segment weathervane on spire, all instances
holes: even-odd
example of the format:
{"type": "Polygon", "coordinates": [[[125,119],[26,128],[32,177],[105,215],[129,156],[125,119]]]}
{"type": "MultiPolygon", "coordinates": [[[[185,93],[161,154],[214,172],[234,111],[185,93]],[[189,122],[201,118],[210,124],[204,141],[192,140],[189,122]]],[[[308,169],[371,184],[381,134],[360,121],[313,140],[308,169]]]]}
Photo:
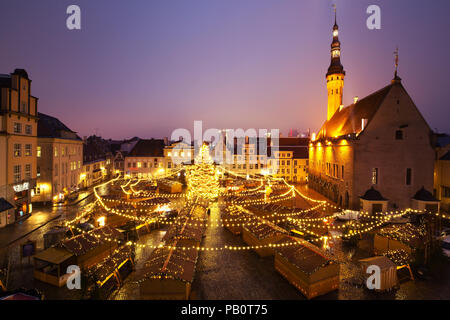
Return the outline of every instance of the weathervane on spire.
{"type": "Polygon", "coordinates": [[[399,52],[398,45],[395,51],[394,50],[395,60],[395,76],[397,76],[398,67],[399,59],[399,52]]]}
{"type": "Polygon", "coordinates": [[[334,2],[332,6],[333,6],[333,7],[335,18],[335,24],[336,26],[337,22],[336,14],[337,16],[336,11],[336,5],[334,2]]]}
{"type": "Polygon", "coordinates": [[[398,77],[398,72],[399,56],[399,52],[398,45],[395,51],[394,50],[395,62],[395,72],[394,79],[392,81],[393,83],[397,83],[401,81],[401,79],[402,78],[398,77]]]}

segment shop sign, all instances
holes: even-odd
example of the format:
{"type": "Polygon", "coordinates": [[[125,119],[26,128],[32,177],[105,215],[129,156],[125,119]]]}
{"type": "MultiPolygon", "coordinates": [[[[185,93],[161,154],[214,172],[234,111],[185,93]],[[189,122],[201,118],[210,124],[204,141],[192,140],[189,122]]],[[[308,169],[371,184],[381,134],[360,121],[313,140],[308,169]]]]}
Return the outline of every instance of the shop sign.
{"type": "Polygon", "coordinates": [[[14,191],[17,192],[21,192],[29,189],[29,182],[25,182],[22,184],[18,184],[13,186],[14,191]]]}

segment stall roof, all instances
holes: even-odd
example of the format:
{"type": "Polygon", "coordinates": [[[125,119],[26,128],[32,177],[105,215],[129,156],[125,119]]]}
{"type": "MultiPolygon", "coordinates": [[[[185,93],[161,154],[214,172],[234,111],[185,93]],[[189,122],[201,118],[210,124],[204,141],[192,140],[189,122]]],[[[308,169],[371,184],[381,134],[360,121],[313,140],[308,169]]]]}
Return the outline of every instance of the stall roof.
{"type": "Polygon", "coordinates": [[[384,256],[374,256],[376,257],[372,257],[364,259],[358,260],[364,265],[375,265],[379,266],[382,270],[393,268],[396,268],[396,264],[393,262],[388,258],[384,256]]]}
{"type": "Polygon", "coordinates": [[[73,254],[65,249],[60,247],[51,247],[47,249],[46,250],[36,254],[33,258],[37,259],[54,264],[58,265],[67,260],[73,256],[73,254]]]}
{"type": "Polygon", "coordinates": [[[254,235],[257,239],[261,240],[281,234],[286,233],[284,230],[272,224],[268,223],[263,223],[259,224],[253,224],[245,225],[244,228],[254,235]]]}
{"type": "Polygon", "coordinates": [[[186,239],[198,241],[200,242],[202,238],[205,231],[205,224],[201,221],[190,219],[185,217],[181,217],[178,221],[177,224],[173,224],[168,230],[163,238],[163,241],[169,241],[175,239],[186,239]]]}
{"type": "Polygon", "coordinates": [[[100,228],[95,229],[87,233],[84,233],[67,240],[63,241],[61,245],[66,249],[75,255],[78,256],[82,255],[104,243],[104,238],[121,239],[123,238],[123,235],[117,230],[109,226],[105,226],[100,228]]]}
{"type": "MultiPolygon", "coordinates": [[[[143,279],[160,276],[176,279],[187,282],[191,282],[194,280],[195,268],[198,256],[198,251],[194,249],[179,250],[175,249],[168,250],[165,248],[158,248],[153,251],[149,258],[145,263],[143,268],[140,271],[137,277],[143,279]]],[[[175,241],[174,246],[177,245],[175,241]]]]}
{"type": "Polygon", "coordinates": [[[119,267],[123,262],[131,257],[131,250],[129,246],[123,246],[118,249],[111,255],[107,257],[100,263],[90,268],[88,272],[96,275],[99,281],[104,281],[109,275],[113,273],[115,269],[119,267]]]}
{"type": "MultiPolygon", "coordinates": [[[[301,242],[298,242],[298,245],[291,245],[277,248],[276,252],[283,257],[290,263],[306,274],[311,274],[315,272],[322,267],[332,263],[334,263],[334,261],[328,257],[326,255],[322,250],[315,246],[305,241],[301,242]]],[[[290,244],[294,241],[291,237],[286,237],[276,243],[280,244],[289,242],[290,244]]]]}

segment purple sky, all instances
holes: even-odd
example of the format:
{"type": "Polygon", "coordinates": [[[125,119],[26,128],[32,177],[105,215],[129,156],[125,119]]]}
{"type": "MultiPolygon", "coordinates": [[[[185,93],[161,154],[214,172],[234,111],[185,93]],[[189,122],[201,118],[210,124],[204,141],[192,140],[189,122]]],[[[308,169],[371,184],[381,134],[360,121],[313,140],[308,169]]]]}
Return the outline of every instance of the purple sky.
{"type": "Polygon", "coordinates": [[[280,128],[285,134],[289,128],[317,131],[326,117],[326,88],[325,75],[330,59],[331,30],[333,22],[332,3],[337,3],[343,66],[347,72],[344,91],[344,105],[350,104],[353,96],[363,97],[387,85],[393,76],[394,64],[393,52],[398,44],[400,51],[399,73],[406,88],[431,127],[440,131],[450,132],[449,112],[450,30],[450,0],[421,1],[407,0],[384,1],[372,0],[303,1],[297,0],[120,0],[51,0],[28,1],[22,0],[1,0],[0,5],[0,73],[9,73],[18,67],[27,69],[32,81],[32,93],[39,98],[39,111],[55,116],[82,136],[97,133],[106,138],[128,138],[136,135],[144,138],[169,136],[174,128],[186,128],[193,131],[193,120],[203,120],[203,128],[280,128]],[[82,9],[82,31],[69,31],[66,27],[66,7],[77,3],[82,9]],[[382,30],[366,29],[366,8],[371,4],[378,4],[382,11],[382,30]]]}

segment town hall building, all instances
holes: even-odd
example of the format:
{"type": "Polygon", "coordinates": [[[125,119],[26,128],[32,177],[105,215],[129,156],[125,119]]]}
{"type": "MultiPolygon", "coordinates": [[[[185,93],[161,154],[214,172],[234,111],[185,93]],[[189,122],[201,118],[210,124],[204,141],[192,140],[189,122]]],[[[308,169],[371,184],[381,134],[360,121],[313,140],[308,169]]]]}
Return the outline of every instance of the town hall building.
{"type": "Polygon", "coordinates": [[[342,106],[345,72],[341,60],[341,44],[339,40],[339,29],[335,19],[331,49],[331,62],[326,76],[328,95],[327,119],[318,133],[312,137],[309,149],[309,186],[344,208],[374,212],[382,212],[413,207],[421,203],[431,210],[436,210],[437,203],[430,193],[433,189],[434,152],[432,131],[404,87],[396,69],[394,79],[386,86],[359,100],[355,98],[354,103],[346,107],[342,106]]]}

